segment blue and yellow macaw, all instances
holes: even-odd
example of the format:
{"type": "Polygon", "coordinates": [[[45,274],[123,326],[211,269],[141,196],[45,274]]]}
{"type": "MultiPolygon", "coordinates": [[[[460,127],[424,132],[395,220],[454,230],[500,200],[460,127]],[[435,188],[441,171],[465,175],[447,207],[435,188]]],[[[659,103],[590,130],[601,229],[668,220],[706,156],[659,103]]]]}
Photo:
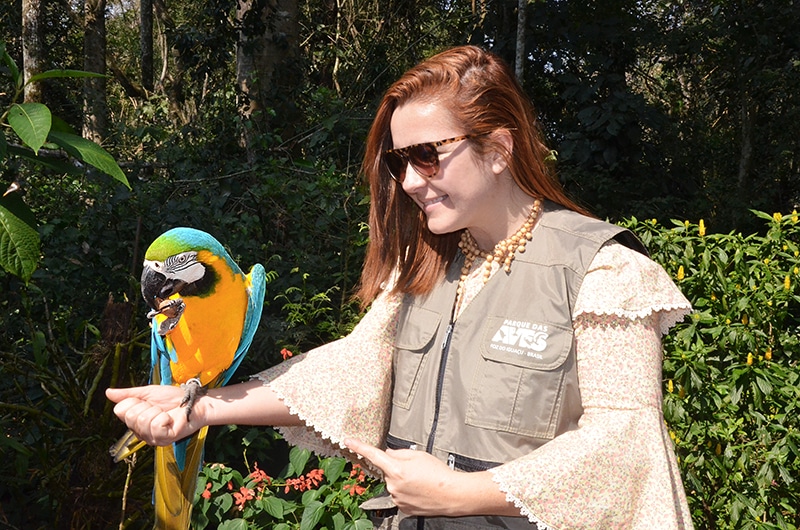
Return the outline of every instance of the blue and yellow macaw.
{"type": "MultiPolygon", "coordinates": [[[[157,238],[146,251],[141,281],[142,294],[151,311],[151,384],[182,385],[186,394],[183,402],[188,418],[195,398],[207,389],[225,385],[241,362],[250,346],[261,316],[266,287],[266,275],[262,265],[256,263],[246,276],[218,241],[204,231],[180,227],[169,230],[157,238]]],[[[154,497],[156,529],[187,530],[189,525],[208,427],[204,427],[191,436],[168,446],[155,448],[155,482],[154,497]]],[[[145,445],[130,431],[109,450],[117,462],[145,445]]]]}

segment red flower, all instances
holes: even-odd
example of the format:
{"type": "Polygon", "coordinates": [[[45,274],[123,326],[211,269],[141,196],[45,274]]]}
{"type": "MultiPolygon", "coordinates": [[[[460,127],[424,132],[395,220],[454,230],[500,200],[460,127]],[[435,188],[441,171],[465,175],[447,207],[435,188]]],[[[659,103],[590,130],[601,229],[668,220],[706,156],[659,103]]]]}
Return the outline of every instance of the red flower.
{"type": "Polygon", "coordinates": [[[257,462],[254,462],[254,470],[249,474],[249,478],[250,478],[257,482],[265,482],[271,486],[272,478],[267,475],[264,471],[258,468],[257,462]]]}
{"type": "MultiPolygon", "coordinates": [[[[314,469],[316,470],[309,471],[306,476],[307,478],[307,483],[309,484],[313,484],[313,486],[318,486],[322,479],[325,472],[321,469],[314,469]]],[[[309,486],[308,490],[310,489],[310,485],[309,486]]]]}
{"type": "Polygon", "coordinates": [[[283,360],[285,360],[293,356],[293,353],[289,350],[285,348],[282,348],[280,352],[282,356],[283,360]]]}
{"type": "Polygon", "coordinates": [[[361,468],[360,464],[355,464],[350,474],[350,478],[356,477],[357,475],[357,480],[359,483],[364,481],[366,479],[365,474],[361,468]]]}
{"type": "Polygon", "coordinates": [[[351,496],[360,495],[366,491],[366,487],[355,484],[346,484],[342,487],[345,491],[349,491],[351,496]]]}
{"type": "Polygon", "coordinates": [[[208,482],[204,491],[201,495],[204,499],[210,499],[212,495],[210,489],[212,487],[212,483],[208,482]]]}
{"type": "Polygon", "coordinates": [[[234,492],[233,494],[235,501],[235,505],[242,509],[246,501],[254,498],[254,491],[245,487],[241,487],[239,492],[234,492]]]}

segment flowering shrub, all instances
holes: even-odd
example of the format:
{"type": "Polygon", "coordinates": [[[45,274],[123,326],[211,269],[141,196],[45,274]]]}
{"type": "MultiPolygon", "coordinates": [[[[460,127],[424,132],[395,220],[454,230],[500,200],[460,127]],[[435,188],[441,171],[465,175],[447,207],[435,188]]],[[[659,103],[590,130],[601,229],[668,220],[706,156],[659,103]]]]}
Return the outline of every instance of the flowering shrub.
{"type": "Polygon", "coordinates": [[[753,212],[767,224],[763,234],[744,236],[737,234],[707,234],[705,223],[675,222],[671,229],[654,222],[631,220],[625,224],[642,238],[655,260],[663,265],[692,303],[695,311],[665,337],[664,392],[665,416],[676,447],[695,526],[699,529],[794,529],[800,526],[800,373],[800,295],[800,227],[797,211],[787,215],[753,212]]]}
{"type": "Polygon", "coordinates": [[[218,463],[206,464],[199,475],[193,522],[194,529],[214,528],[237,530],[268,528],[275,530],[310,530],[321,528],[332,530],[369,530],[373,525],[358,505],[382,489],[382,485],[378,485],[368,479],[358,465],[352,466],[340,458],[315,459],[307,450],[294,448],[290,451],[288,465],[279,477],[271,477],[254,463],[249,473],[244,475],[235,469],[218,463]]]}

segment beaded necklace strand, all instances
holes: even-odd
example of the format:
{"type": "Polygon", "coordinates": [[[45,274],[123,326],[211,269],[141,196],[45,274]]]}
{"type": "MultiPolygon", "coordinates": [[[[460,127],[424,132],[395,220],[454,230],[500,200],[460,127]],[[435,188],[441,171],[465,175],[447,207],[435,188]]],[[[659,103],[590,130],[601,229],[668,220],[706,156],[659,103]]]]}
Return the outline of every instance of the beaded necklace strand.
{"type": "Polygon", "coordinates": [[[458,245],[465,257],[457,289],[457,301],[456,306],[460,307],[466,281],[473,264],[478,257],[485,256],[485,261],[482,267],[483,284],[487,283],[492,273],[493,263],[500,263],[506,273],[510,272],[511,264],[517,252],[524,253],[526,249],[526,243],[532,239],[532,230],[541,211],[541,203],[540,199],[535,199],[531,210],[522,226],[511,236],[497,243],[492,251],[488,252],[480,249],[476,241],[469,230],[464,230],[458,245]]]}

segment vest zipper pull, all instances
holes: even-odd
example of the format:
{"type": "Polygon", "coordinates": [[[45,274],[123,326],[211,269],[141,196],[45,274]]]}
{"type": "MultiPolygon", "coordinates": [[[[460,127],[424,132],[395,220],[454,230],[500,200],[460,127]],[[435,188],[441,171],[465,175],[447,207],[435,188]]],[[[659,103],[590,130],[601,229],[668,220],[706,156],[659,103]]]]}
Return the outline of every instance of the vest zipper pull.
{"type": "Polygon", "coordinates": [[[453,470],[455,469],[455,456],[452,454],[448,454],[447,464],[450,469],[453,470]]]}
{"type": "Polygon", "coordinates": [[[448,350],[454,327],[454,323],[451,321],[448,326],[446,332],[442,345],[442,351],[445,352],[448,350]]]}

